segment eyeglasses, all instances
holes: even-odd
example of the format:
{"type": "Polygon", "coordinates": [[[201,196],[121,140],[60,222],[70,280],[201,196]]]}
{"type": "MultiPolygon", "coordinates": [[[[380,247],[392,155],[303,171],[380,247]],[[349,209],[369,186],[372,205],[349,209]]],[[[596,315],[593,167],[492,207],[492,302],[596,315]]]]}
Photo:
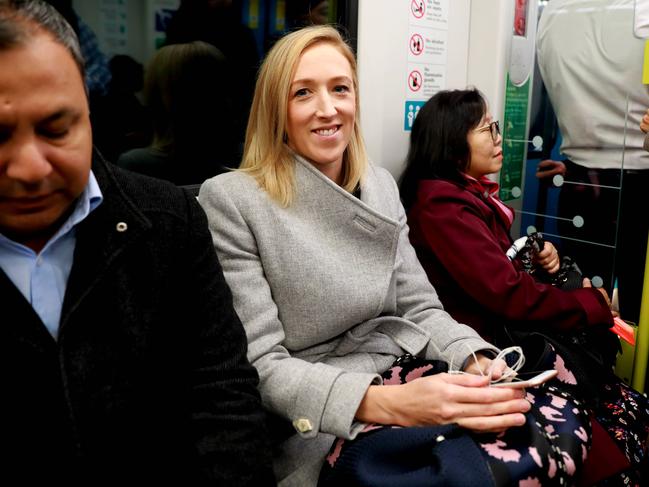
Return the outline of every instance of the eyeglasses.
{"type": "Polygon", "coordinates": [[[481,127],[474,129],[476,132],[480,132],[489,130],[492,138],[493,142],[496,143],[497,139],[501,132],[500,133],[499,121],[492,121],[492,122],[481,127]]]}

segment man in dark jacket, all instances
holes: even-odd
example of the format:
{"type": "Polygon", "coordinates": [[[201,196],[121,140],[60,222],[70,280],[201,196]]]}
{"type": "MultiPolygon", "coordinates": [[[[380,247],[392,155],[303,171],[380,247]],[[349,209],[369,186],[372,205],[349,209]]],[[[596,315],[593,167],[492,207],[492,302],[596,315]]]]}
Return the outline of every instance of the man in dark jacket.
{"type": "Polygon", "coordinates": [[[3,402],[0,430],[2,476],[29,486],[40,482],[94,485],[265,485],[273,483],[262,409],[256,387],[258,376],[246,359],[246,340],[213,249],[203,212],[193,198],[174,186],[111,168],[96,153],[93,157],[88,105],[83,82],[83,63],[73,31],[51,7],[36,1],[0,0],[0,306],[0,364],[3,402]]]}

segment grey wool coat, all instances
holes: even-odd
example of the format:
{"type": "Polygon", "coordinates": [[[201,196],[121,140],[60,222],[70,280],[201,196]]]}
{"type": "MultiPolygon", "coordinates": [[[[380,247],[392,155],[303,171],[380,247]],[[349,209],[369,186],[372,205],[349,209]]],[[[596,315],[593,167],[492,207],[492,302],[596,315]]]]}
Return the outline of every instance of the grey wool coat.
{"type": "Polygon", "coordinates": [[[206,212],[215,247],[249,341],[248,357],[259,372],[262,401],[267,409],[291,421],[298,432],[282,444],[274,465],[280,485],[315,486],[322,462],[335,437],[353,438],[364,426],[353,418],[369,385],[381,383],[379,374],[388,369],[395,359],[406,352],[461,365],[472,351],[494,349],[469,327],[456,322],[444,311],[408,240],[408,228],[395,181],[386,170],[370,165],[361,186],[360,200],[344,190],[301,157],[295,157],[296,199],[291,206],[282,209],[250,176],[240,171],[223,174],[204,182],[198,198],[206,212]]]}

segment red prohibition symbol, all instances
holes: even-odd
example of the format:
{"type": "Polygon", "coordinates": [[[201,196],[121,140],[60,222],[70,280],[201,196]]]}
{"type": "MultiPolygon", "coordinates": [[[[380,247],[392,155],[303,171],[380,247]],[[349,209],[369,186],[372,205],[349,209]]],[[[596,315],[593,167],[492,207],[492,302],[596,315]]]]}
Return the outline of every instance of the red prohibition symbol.
{"type": "Polygon", "coordinates": [[[414,56],[420,55],[423,51],[424,45],[424,41],[421,35],[417,34],[413,34],[410,40],[410,50],[414,56]]]}
{"type": "Polygon", "coordinates": [[[422,85],[422,76],[420,72],[416,70],[410,72],[408,79],[408,86],[411,91],[416,92],[420,90],[422,85]]]}
{"type": "Polygon", "coordinates": [[[411,0],[411,9],[414,16],[419,19],[423,17],[425,12],[425,5],[423,0],[411,0]]]}

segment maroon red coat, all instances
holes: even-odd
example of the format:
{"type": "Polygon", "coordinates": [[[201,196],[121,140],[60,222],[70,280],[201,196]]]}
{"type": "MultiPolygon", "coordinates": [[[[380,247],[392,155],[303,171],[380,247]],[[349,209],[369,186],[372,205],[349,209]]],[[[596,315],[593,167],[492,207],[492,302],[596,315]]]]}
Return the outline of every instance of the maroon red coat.
{"type": "Polygon", "coordinates": [[[410,227],[410,239],[431,282],[437,291],[445,309],[457,320],[473,327],[486,339],[492,339],[497,327],[509,324],[549,327],[564,330],[597,324],[612,324],[612,316],[604,297],[596,289],[586,288],[570,291],[563,291],[552,286],[540,283],[510,262],[505,253],[512,243],[509,233],[510,223],[497,211],[495,203],[478,191],[447,180],[425,180],[420,182],[416,201],[407,214],[410,227]]]}

